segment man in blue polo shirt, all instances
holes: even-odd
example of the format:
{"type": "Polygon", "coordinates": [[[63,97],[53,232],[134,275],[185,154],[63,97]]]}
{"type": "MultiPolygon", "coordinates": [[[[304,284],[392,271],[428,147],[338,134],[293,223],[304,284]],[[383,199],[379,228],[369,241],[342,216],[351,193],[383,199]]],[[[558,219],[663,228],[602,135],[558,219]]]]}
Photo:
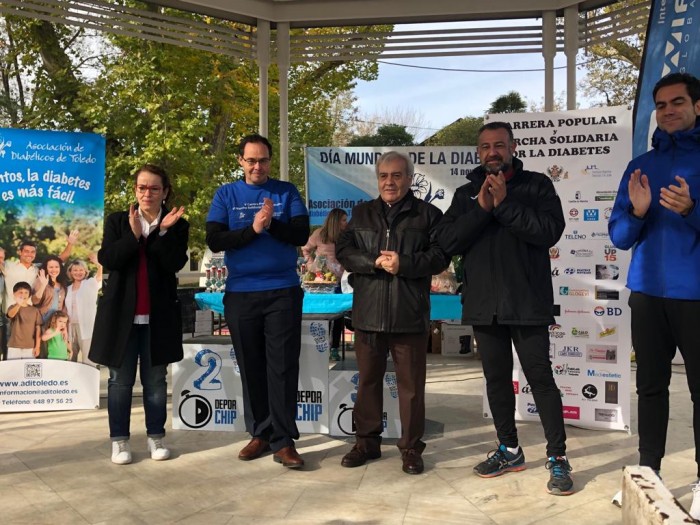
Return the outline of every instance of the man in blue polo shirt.
{"type": "Polygon", "coordinates": [[[272,148],[270,142],[260,135],[248,135],[239,144],[239,163],[244,171],[245,178],[223,186],[217,190],[210,208],[206,225],[206,243],[213,252],[225,251],[225,262],[228,272],[224,301],[224,311],[242,377],[246,429],[252,436],[251,442],[239,452],[239,460],[253,460],[272,449],[274,461],[290,468],[300,468],[304,462],[295,449],[294,440],[299,438],[296,422],[296,400],[299,370],[303,294],[296,271],[297,247],[306,244],[309,234],[309,219],[307,209],[295,186],[269,177],[272,148]]]}

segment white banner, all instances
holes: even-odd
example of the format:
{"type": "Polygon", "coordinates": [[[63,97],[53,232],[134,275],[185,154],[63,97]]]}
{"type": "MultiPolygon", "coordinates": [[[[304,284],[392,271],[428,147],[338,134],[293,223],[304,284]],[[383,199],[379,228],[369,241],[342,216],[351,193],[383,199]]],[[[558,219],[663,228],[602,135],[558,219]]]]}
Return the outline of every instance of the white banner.
{"type": "Polygon", "coordinates": [[[456,189],[466,182],[466,177],[479,163],[475,147],[454,146],[448,147],[415,147],[337,148],[306,148],[307,203],[312,225],[321,225],[328,214],[333,208],[342,208],[349,214],[356,204],[377,198],[378,192],[375,170],[376,159],[384,152],[394,150],[408,155],[414,163],[415,171],[411,188],[416,197],[433,204],[445,212],[449,206],[456,189]]]}
{"type": "MultiPolygon", "coordinates": [[[[631,254],[626,251],[618,252],[609,240],[607,225],[621,176],[632,155],[631,111],[622,106],[574,111],[530,114],[514,113],[488,116],[488,121],[503,121],[511,123],[518,147],[517,154],[527,170],[543,172],[551,178],[561,199],[567,226],[559,243],[550,250],[555,303],[560,311],[556,323],[550,327],[550,356],[556,381],[561,391],[565,422],[576,426],[630,431],[630,365],[631,337],[626,276],[631,254]]],[[[528,384],[516,360],[513,389],[517,392],[516,418],[523,420],[538,420],[537,409],[528,384]]],[[[484,413],[490,416],[487,399],[484,394],[484,413]]]]}
{"type": "Polygon", "coordinates": [[[99,408],[99,393],[100,371],[91,365],[51,359],[27,359],[25,360],[9,360],[0,362],[0,412],[20,412],[62,410],[93,409],[99,408]]]}

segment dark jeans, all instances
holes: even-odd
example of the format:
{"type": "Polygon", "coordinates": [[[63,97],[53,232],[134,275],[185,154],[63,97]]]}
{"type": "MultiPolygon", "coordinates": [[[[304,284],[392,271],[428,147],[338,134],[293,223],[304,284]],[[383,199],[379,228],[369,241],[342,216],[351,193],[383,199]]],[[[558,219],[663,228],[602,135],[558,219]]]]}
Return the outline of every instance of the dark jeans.
{"type": "Polygon", "coordinates": [[[166,381],[167,365],[151,366],[150,345],[150,325],[133,324],[128,338],[125,358],[120,368],[109,368],[110,374],[108,382],[108,410],[110,430],[110,436],[112,440],[130,439],[130,421],[133,387],[135,383],[136,371],[138,364],[140,380],[143,387],[143,399],[147,436],[154,438],[162,438],[165,434],[165,430],[167,395],[167,386],[166,381]]]}
{"type": "Polygon", "coordinates": [[[700,332],[697,327],[700,320],[700,301],[679,300],[654,297],[633,291],[629,300],[632,316],[632,341],[637,363],[636,383],[638,398],[638,422],[640,465],[659,470],[664,456],[669,416],[669,389],[672,360],[678,347],[685,361],[686,377],[693,405],[693,423],[695,442],[695,457],[700,478],[700,367],[700,332]]]}
{"type": "Polygon", "coordinates": [[[303,292],[299,286],[282,289],[256,292],[226,292],[223,299],[225,315],[241,374],[244,405],[244,417],[247,431],[251,436],[270,441],[271,449],[275,452],[285,447],[294,445],[294,440],[300,438],[296,422],[303,292]]]}
{"type": "Polygon", "coordinates": [[[513,358],[511,340],[514,345],[524,373],[529,384],[536,404],[547,442],[547,457],[565,455],[566,441],[560,392],[554,380],[549,357],[549,335],[547,326],[500,325],[495,322],[491,325],[474,326],[474,333],[482,359],[488,399],[499,441],[506,446],[514,448],[518,446],[518,439],[514,416],[516,403],[512,379],[513,358]]]}
{"type": "Polygon", "coordinates": [[[393,359],[397,382],[401,425],[402,433],[397,445],[400,450],[414,449],[421,454],[426,445],[421,441],[425,428],[425,391],[427,343],[430,333],[406,334],[394,334],[362,331],[358,329],[355,333],[355,350],[359,371],[359,379],[357,399],[353,409],[353,416],[356,427],[356,443],[361,450],[372,452],[379,451],[383,429],[383,399],[384,377],[387,365],[387,355],[390,350],[393,359]]]}

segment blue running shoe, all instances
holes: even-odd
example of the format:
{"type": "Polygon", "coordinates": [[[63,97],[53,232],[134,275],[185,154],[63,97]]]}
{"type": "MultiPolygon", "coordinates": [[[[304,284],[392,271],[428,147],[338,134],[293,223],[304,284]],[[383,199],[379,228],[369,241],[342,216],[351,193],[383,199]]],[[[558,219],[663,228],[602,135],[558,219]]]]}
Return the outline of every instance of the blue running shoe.
{"type": "Polygon", "coordinates": [[[550,472],[550,479],[547,485],[547,489],[550,494],[561,496],[569,495],[573,493],[573,480],[570,475],[572,468],[566,458],[558,456],[549,458],[545,466],[550,472]]]}
{"type": "Polygon", "coordinates": [[[500,444],[498,448],[489,452],[486,460],[475,466],[473,470],[476,475],[485,478],[489,478],[499,476],[507,472],[518,472],[526,469],[524,454],[521,448],[518,446],[518,452],[515,454],[509,452],[504,444],[500,444]]]}

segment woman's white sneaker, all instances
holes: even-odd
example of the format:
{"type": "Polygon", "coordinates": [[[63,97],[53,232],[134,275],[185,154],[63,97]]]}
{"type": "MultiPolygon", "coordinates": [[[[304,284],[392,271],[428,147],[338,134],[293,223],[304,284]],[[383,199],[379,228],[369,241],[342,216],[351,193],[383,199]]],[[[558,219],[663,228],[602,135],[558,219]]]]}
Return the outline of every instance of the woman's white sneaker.
{"type": "Polygon", "coordinates": [[[112,452],[111,461],[116,464],[122,465],[132,463],[132,458],[130,445],[128,440],[119,440],[115,441],[112,441],[112,452]]]}
{"type": "Polygon", "coordinates": [[[148,437],[148,449],[151,455],[151,459],[158,461],[167,460],[170,456],[170,450],[164,446],[161,438],[152,438],[148,437]]]}
{"type": "Polygon", "coordinates": [[[692,518],[696,520],[700,520],[700,478],[696,483],[692,484],[691,487],[693,495],[693,499],[689,513],[692,518]]]}

